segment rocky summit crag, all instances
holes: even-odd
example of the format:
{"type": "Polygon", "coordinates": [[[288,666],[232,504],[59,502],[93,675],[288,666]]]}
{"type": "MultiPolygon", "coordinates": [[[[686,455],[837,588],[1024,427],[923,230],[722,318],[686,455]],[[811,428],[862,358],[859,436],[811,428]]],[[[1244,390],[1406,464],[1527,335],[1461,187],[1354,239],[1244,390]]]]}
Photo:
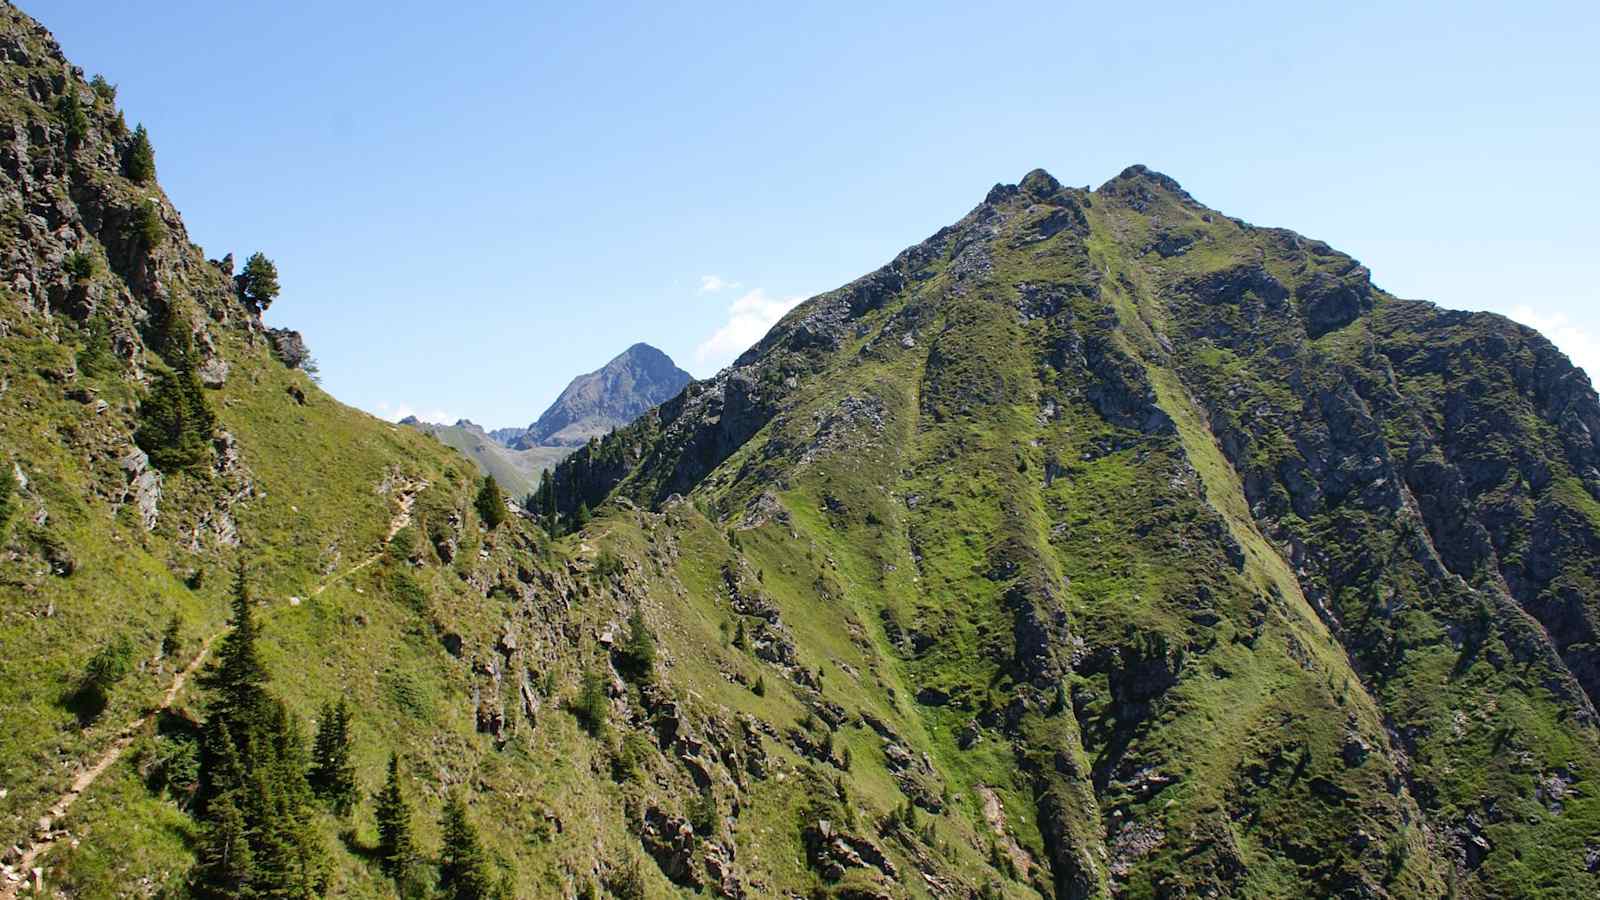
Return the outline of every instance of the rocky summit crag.
{"type": "MultiPolygon", "coordinates": [[[[208,262],[145,167],[110,86],[71,67],[48,32],[7,4],[0,15],[0,841],[0,896],[382,896],[461,888],[463,822],[474,831],[473,877],[516,897],[1102,898],[1107,897],[1590,898],[1600,886],[1600,744],[1593,701],[1600,688],[1600,405],[1588,379],[1537,333],[1502,319],[1388,296],[1352,258],[1288,231],[1253,227],[1201,206],[1170,179],[1135,166],[1095,190],[1064,187],[1041,170],[994,189],[971,213],[862,279],[801,304],[732,366],[575,452],[556,468],[547,506],[505,506],[454,449],[336,403],[308,376],[300,337],[267,327],[229,260],[208,262]],[[240,660],[230,618],[252,622],[256,669],[282,703],[275,778],[305,786],[299,728],[330,701],[347,699],[348,806],[254,784],[293,813],[294,881],[263,881],[283,831],[238,830],[208,788],[242,764],[216,752],[214,723],[238,712],[215,657],[240,660]],[[413,816],[404,872],[384,844],[395,795],[413,816]],[[260,850],[245,864],[217,848],[260,850]]],[[[292,276],[272,316],[294,318],[292,276]]]]}
{"type": "Polygon", "coordinates": [[[688,373],[677,367],[668,355],[646,343],[635,343],[598,370],[574,378],[547,410],[521,434],[514,434],[504,428],[495,430],[510,447],[526,450],[536,446],[559,447],[577,447],[614,429],[630,423],[647,410],[677,394],[692,379],[688,373]]]}

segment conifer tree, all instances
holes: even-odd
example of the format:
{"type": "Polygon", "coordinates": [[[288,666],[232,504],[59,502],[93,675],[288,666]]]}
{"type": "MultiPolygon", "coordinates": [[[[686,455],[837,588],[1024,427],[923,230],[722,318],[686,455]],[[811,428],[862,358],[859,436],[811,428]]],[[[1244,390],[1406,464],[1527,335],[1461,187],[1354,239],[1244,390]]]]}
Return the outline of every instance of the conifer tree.
{"type": "MultiPolygon", "coordinates": [[[[267,674],[256,647],[257,631],[244,563],[237,566],[232,592],[232,629],[221,641],[215,667],[203,676],[203,683],[214,695],[208,725],[228,735],[227,744],[237,747],[236,737],[247,746],[253,742],[248,738],[258,732],[266,720],[270,698],[266,690],[267,674]]],[[[214,795],[208,784],[203,782],[206,796],[214,795]]],[[[241,766],[249,767],[252,761],[241,759],[241,766]]]]}
{"type": "Polygon", "coordinates": [[[69,147],[76,148],[88,133],[89,120],[79,100],[75,85],[63,93],[58,103],[58,113],[62,118],[69,147]]]}
{"type": "Polygon", "coordinates": [[[341,817],[348,816],[356,800],[355,768],[351,758],[350,712],[346,699],[342,696],[337,703],[325,703],[319,717],[308,779],[313,792],[329,803],[335,813],[341,817]]]}
{"type": "Polygon", "coordinates": [[[124,164],[124,172],[131,181],[141,185],[149,183],[155,177],[155,165],[152,146],[146,128],[141,124],[137,125],[124,164]]]}
{"type": "Polygon", "coordinates": [[[135,441],[158,469],[169,472],[198,466],[210,456],[215,417],[206,398],[196,370],[192,341],[187,328],[169,313],[171,319],[164,334],[165,354],[172,369],[158,376],[150,394],[141,402],[139,423],[134,436],[135,441]]]}
{"type": "Polygon", "coordinates": [[[257,896],[252,887],[255,865],[244,816],[234,800],[236,792],[228,791],[212,801],[196,852],[197,863],[192,875],[192,893],[198,898],[252,898],[257,896]]]}
{"type": "Polygon", "coordinates": [[[209,897],[274,897],[307,898],[319,896],[325,883],[326,851],[314,826],[311,790],[306,778],[309,759],[299,721],[267,690],[268,677],[256,645],[258,634],[244,569],[241,563],[233,589],[233,627],[219,648],[217,662],[202,680],[213,696],[202,736],[199,811],[207,840],[194,874],[197,892],[209,897]],[[237,849],[240,833],[248,845],[248,855],[237,849]]]}
{"type": "Polygon", "coordinates": [[[415,879],[415,872],[419,859],[412,828],[411,809],[403,794],[399,771],[399,760],[397,754],[391,753],[386,784],[375,798],[379,841],[378,850],[380,865],[403,889],[415,879]]]}
{"type": "Polygon", "coordinates": [[[475,506],[486,529],[493,531],[504,521],[506,514],[506,506],[504,496],[495,478],[491,475],[485,475],[475,500],[475,506]]]}
{"type": "Polygon", "coordinates": [[[644,618],[642,611],[636,609],[629,618],[628,631],[621,648],[620,654],[623,673],[631,679],[643,681],[649,681],[652,675],[656,657],[655,638],[644,618]]]}
{"type": "Polygon", "coordinates": [[[250,307],[260,313],[264,313],[280,293],[278,273],[274,262],[258,251],[252,254],[247,260],[241,273],[234,279],[240,296],[250,307]]]}
{"type": "Polygon", "coordinates": [[[150,253],[160,245],[166,236],[165,225],[161,217],[157,201],[152,198],[140,203],[134,214],[133,224],[134,234],[138,238],[145,253],[150,253]]]}
{"type": "Polygon", "coordinates": [[[580,502],[574,517],[571,530],[574,531],[580,530],[588,524],[591,518],[592,514],[586,502],[580,502]]]}
{"type": "Polygon", "coordinates": [[[541,474],[540,484],[535,494],[533,507],[530,511],[539,516],[545,528],[550,531],[554,532],[558,513],[554,483],[549,469],[544,469],[541,474]]]}
{"type": "Polygon", "coordinates": [[[446,802],[441,819],[442,847],[439,874],[439,885],[443,897],[449,900],[490,900],[498,895],[497,884],[487,855],[477,831],[468,818],[466,808],[459,796],[451,796],[446,802]]]}

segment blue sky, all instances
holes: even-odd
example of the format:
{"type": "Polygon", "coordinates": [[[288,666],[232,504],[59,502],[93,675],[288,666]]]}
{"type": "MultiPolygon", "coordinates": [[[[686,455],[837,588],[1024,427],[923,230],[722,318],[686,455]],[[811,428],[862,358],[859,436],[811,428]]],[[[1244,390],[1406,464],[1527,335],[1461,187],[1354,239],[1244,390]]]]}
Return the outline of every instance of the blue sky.
{"type": "Polygon", "coordinates": [[[467,417],[491,427],[529,423],[570,379],[640,339],[659,346],[700,377],[726,363],[790,304],[867,272],[972,208],[990,187],[1041,165],[1069,184],[1098,184],[1137,161],[1172,175],[1202,202],[1258,224],[1290,227],[1358,256],[1387,290],[1459,308],[1499,310],[1541,328],[1589,371],[1600,371],[1600,14],[1595,3],[1353,3],[745,4],[731,5],[334,2],[108,4],[101,0],[24,0],[23,8],[53,30],[74,62],[117,83],[129,122],[144,121],[154,138],[161,181],[210,255],[261,249],[278,261],[284,290],[268,321],[301,330],[321,364],[325,386],[341,399],[384,416],[467,417]]]}

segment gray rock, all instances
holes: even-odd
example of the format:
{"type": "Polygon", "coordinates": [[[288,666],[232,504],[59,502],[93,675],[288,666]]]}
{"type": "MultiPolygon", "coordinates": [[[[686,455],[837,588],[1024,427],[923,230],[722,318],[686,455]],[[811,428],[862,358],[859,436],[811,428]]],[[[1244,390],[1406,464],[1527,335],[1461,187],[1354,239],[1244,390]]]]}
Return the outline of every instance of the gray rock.
{"type": "Polygon", "coordinates": [[[197,370],[197,375],[204,386],[215,389],[223,387],[229,372],[229,364],[219,357],[212,357],[200,365],[197,370]]]}
{"type": "Polygon", "coordinates": [[[273,354],[288,367],[292,369],[301,368],[310,355],[299,332],[288,329],[270,329],[267,334],[273,354]]]}
{"type": "Polygon", "coordinates": [[[157,523],[159,501],[161,496],[163,481],[163,475],[150,464],[147,454],[136,447],[131,447],[119,462],[129,482],[122,503],[136,503],[142,525],[146,531],[153,531],[157,523]]]}

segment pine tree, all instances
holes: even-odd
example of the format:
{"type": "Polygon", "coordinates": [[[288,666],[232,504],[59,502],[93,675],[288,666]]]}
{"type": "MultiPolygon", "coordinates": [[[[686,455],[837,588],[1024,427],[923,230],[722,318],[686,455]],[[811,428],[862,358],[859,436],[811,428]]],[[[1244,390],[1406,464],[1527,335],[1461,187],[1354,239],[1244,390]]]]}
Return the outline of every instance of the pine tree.
{"type": "Polygon", "coordinates": [[[76,87],[72,86],[59,98],[57,110],[64,125],[69,148],[76,148],[86,136],[89,128],[89,119],[79,100],[76,87]]]}
{"type": "Polygon", "coordinates": [[[90,377],[119,376],[124,365],[113,349],[109,323],[103,315],[95,315],[88,324],[84,347],[77,353],[77,363],[81,372],[90,377]]]}
{"type": "Polygon", "coordinates": [[[486,475],[475,499],[475,506],[486,529],[493,531],[504,521],[506,514],[506,506],[504,496],[497,482],[492,475],[486,475]]]}
{"type": "Polygon", "coordinates": [[[157,468],[168,472],[192,468],[209,459],[215,419],[197,374],[191,337],[181,318],[169,312],[163,336],[164,354],[173,369],[158,376],[150,394],[141,402],[139,423],[133,439],[157,468]]]}
{"type": "Polygon", "coordinates": [[[539,488],[533,493],[533,497],[528,505],[528,512],[533,512],[534,516],[538,516],[547,532],[555,532],[555,480],[550,478],[550,469],[544,469],[539,475],[539,488]]]}
{"type": "MultiPolygon", "coordinates": [[[[224,726],[232,736],[229,742],[237,746],[240,742],[249,743],[265,722],[271,700],[265,688],[268,677],[256,646],[257,630],[244,564],[240,562],[237,568],[232,590],[232,627],[219,646],[215,668],[203,675],[203,685],[213,692],[214,698],[208,725],[224,726]]],[[[248,767],[252,761],[246,760],[242,763],[248,767]]]]}
{"type": "Polygon", "coordinates": [[[636,609],[630,617],[628,624],[628,633],[624,641],[619,655],[623,673],[631,679],[648,682],[652,678],[656,655],[655,639],[646,622],[641,610],[636,609]]]}
{"type": "Polygon", "coordinates": [[[414,880],[419,858],[412,829],[411,810],[404,796],[400,779],[398,755],[391,753],[386,784],[375,798],[379,841],[378,850],[380,863],[385,871],[403,888],[414,880]]]}
{"type": "Polygon", "coordinates": [[[260,313],[264,313],[278,296],[280,289],[276,264],[259,251],[252,254],[247,260],[241,274],[235,277],[236,286],[240,296],[250,307],[260,313]]]}
{"type": "Polygon", "coordinates": [[[335,813],[341,817],[348,816],[355,803],[356,795],[355,769],[351,757],[350,711],[346,699],[342,696],[337,703],[324,704],[319,717],[308,779],[313,792],[329,803],[335,813]]]}
{"type": "Polygon", "coordinates": [[[466,808],[459,796],[452,796],[446,802],[441,819],[442,847],[439,874],[439,885],[443,897],[449,900],[489,900],[498,894],[496,880],[478,834],[468,818],[466,808]]]}
{"type": "Polygon", "coordinates": [[[138,239],[145,253],[150,253],[160,245],[166,236],[165,225],[161,217],[158,202],[152,198],[140,203],[134,214],[133,224],[134,234],[138,239]]]}
{"type": "Polygon", "coordinates": [[[94,74],[89,83],[91,88],[99,99],[109,105],[115,103],[117,92],[117,86],[111,83],[101,74],[94,74]]]}
{"type": "Polygon", "coordinates": [[[141,123],[136,128],[124,162],[124,172],[131,181],[141,185],[149,183],[155,177],[155,165],[152,146],[146,129],[141,123]]]}
{"type": "Polygon", "coordinates": [[[580,502],[574,517],[571,530],[574,532],[580,530],[588,524],[592,515],[590,510],[586,502],[580,502]]]}
{"type": "Polygon", "coordinates": [[[243,814],[235,802],[235,791],[230,791],[213,799],[196,853],[197,863],[191,878],[193,895],[199,898],[251,898],[257,896],[252,887],[255,871],[254,856],[250,844],[247,825],[243,814]]]}
{"type": "Polygon", "coordinates": [[[196,879],[212,897],[275,897],[308,898],[319,896],[326,881],[326,850],[315,827],[312,794],[306,775],[310,762],[300,722],[267,689],[268,678],[256,646],[257,630],[244,569],[241,563],[233,589],[233,627],[220,646],[216,665],[202,678],[212,697],[202,739],[199,811],[213,852],[197,864],[196,879]],[[228,876],[214,882],[206,867],[221,864],[225,859],[228,876]],[[248,858],[236,852],[238,833],[248,841],[248,858]]]}

